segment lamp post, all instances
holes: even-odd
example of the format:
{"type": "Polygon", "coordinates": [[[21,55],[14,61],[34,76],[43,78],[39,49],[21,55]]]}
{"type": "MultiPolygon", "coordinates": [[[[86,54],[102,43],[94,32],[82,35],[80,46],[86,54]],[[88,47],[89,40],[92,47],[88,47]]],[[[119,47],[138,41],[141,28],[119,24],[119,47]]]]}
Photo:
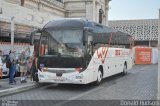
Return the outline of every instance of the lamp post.
{"type": "Polygon", "coordinates": [[[15,16],[11,17],[11,49],[15,48],[14,47],[14,17],[15,16]]]}

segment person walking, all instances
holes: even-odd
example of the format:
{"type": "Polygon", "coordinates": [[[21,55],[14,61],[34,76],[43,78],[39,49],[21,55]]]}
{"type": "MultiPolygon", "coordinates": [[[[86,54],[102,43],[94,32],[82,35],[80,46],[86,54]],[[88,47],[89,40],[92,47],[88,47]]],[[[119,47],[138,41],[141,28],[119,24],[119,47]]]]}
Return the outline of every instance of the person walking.
{"type": "Polygon", "coordinates": [[[16,80],[15,82],[14,77],[16,70],[16,61],[15,50],[12,50],[9,56],[9,57],[11,64],[10,70],[9,75],[10,73],[9,78],[9,83],[12,84],[16,84],[16,80]]]}
{"type": "Polygon", "coordinates": [[[38,57],[36,53],[34,51],[33,55],[33,59],[31,69],[31,76],[33,80],[33,81],[37,81],[38,83],[38,57]]]}
{"type": "Polygon", "coordinates": [[[26,68],[27,63],[26,54],[25,56],[25,51],[22,51],[21,55],[19,57],[19,62],[20,68],[21,78],[20,82],[22,83],[26,83],[27,82],[25,76],[26,78],[27,66],[26,68]]]}

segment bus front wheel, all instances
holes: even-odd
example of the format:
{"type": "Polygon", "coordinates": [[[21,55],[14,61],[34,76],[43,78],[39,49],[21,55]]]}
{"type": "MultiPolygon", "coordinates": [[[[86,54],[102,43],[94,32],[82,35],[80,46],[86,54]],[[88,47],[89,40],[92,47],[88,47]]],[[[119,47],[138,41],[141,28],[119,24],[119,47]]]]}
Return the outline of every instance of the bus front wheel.
{"type": "Polygon", "coordinates": [[[101,70],[99,68],[97,75],[97,79],[94,84],[95,85],[99,85],[101,82],[103,78],[103,75],[101,70]]]}

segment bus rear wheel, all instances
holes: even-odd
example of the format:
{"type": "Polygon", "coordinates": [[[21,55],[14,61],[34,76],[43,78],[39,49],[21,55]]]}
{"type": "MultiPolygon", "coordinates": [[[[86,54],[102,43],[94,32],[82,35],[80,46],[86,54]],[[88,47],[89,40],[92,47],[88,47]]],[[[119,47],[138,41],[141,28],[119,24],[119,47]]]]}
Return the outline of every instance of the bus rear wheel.
{"type": "Polygon", "coordinates": [[[127,73],[127,64],[125,62],[123,70],[123,75],[126,75],[127,73]]]}
{"type": "Polygon", "coordinates": [[[94,85],[99,85],[101,82],[103,78],[103,75],[101,70],[99,68],[97,75],[97,79],[94,83],[94,85]]]}

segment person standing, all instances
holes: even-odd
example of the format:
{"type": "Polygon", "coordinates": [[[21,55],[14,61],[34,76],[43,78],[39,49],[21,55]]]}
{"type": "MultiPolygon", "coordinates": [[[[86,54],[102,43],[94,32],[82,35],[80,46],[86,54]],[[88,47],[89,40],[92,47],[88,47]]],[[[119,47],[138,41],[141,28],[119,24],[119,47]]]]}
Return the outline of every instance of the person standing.
{"type": "Polygon", "coordinates": [[[23,51],[19,57],[20,73],[21,73],[21,81],[19,82],[24,83],[26,83],[27,82],[25,76],[26,78],[27,66],[26,68],[27,63],[26,54],[25,56],[25,51],[23,51]]]}
{"type": "Polygon", "coordinates": [[[32,60],[33,62],[31,55],[28,59],[27,64],[27,72],[28,74],[26,75],[30,76],[30,80],[32,81],[32,76],[31,72],[32,60]]]}
{"type": "Polygon", "coordinates": [[[16,80],[15,82],[14,77],[16,70],[16,61],[15,50],[12,50],[9,56],[11,64],[10,70],[9,75],[10,73],[9,78],[9,83],[12,84],[16,84],[16,80]]]}
{"type": "MultiPolygon", "coordinates": [[[[8,55],[6,59],[7,60],[6,64],[8,64],[8,67],[6,68],[9,68],[9,75],[8,73],[9,77],[10,78],[11,66],[10,58],[11,50],[10,50],[8,55]]],[[[9,78],[9,80],[10,83],[10,79],[9,78]]]]}
{"type": "Polygon", "coordinates": [[[33,81],[37,81],[38,83],[38,57],[36,53],[34,51],[33,56],[33,60],[32,58],[33,62],[32,60],[31,72],[31,76],[33,79],[33,81]]]}
{"type": "Polygon", "coordinates": [[[2,68],[2,61],[1,57],[2,55],[2,51],[0,49],[0,77],[1,79],[3,75],[2,68]]]}

